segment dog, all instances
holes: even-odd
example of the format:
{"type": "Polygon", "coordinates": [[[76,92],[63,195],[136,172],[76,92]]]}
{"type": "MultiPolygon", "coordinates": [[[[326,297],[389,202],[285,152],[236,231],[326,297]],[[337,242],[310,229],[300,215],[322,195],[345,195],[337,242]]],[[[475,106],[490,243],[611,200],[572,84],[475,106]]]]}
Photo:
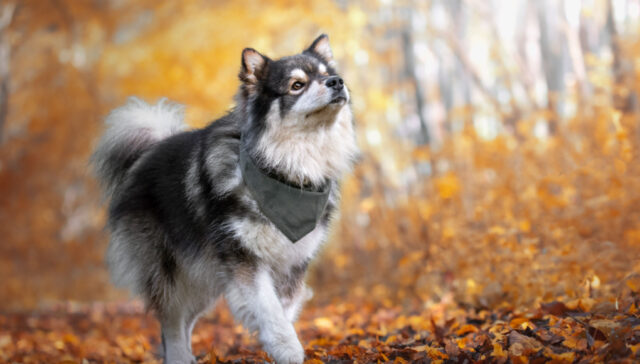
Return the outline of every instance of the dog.
{"type": "Polygon", "coordinates": [[[304,351],[293,326],[303,303],[313,295],[303,281],[309,263],[327,238],[329,226],[337,211],[339,200],[339,182],[352,168],[358,153],[348,88],[338,74],[327,34],[322,34],[302,53],[274,60],[251,48],[242,50],[240,80],[234,107],[224,116],[201,129],[189,130],[183,120],[183,107],[164,99],[152,105],[135,98],[110,113],[105,120],[106,127],[91,158],[95,173],[109,202],[107,227],[110,232],[106,260],[113,282],[141,297],[160,322],[164,361],[168,363],[195,363],[191,348],[191,332],[199,316],[214,305],[219,297],[224,297],[234,317],[252,332],[256,331],[264,350],[278,363],[303,363],[304,351]]]}

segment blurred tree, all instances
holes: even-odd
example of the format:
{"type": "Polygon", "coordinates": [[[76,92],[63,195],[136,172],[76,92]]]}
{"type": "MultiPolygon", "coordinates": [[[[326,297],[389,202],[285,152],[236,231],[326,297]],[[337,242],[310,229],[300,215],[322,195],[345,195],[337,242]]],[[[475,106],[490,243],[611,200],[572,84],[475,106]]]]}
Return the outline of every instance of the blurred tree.
{"type": "Polygon", "coordinates": [[[0,6],[0,145],[2,144],[3,136],[3,129],[7,116],[8,100],[9,86],[10,64],[10,47],[9,42],[7,39],[7,29],[10,24],[13,17],[13,13],[16,5],[12,3],[7,3],[0,6]]]}
{"type": "Polygon", "coordinates": [[[547,90],[547,107],[549,118],[548,120],[549,132],[554,135],[557,131],[559,121],[556,116],[560,109],[560,98],[564,89],[565,81],[565,72],[564,65],[565,61],[566,45],[565,40],[563,36],[557,36],[563,34],[561,28],[559,15],[562,3],[552,0],[542,0],[540,1],[534,1],[537,6],[537,12],[540,35],[539,41],[540,41],[541,56],[547,90]]]}

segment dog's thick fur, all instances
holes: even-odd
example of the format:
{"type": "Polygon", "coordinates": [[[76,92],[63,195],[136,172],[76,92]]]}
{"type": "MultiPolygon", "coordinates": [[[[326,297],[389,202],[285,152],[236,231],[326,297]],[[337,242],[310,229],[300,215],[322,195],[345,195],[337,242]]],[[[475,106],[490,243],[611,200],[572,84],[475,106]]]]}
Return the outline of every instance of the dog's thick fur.
{"type": "Polygon", "coordinates": [[[234,109],[204,129],[188,131],[183,121],[182,107],[163,100],[152,106],[134,98],[107,116],[105,131],[92,158],[96,173],[110,201],[108,224],[111,233],[107,261],[114,283],[128,287],[142,297],[161,322],[165,363],[190,363],[195,361],[191,351],[191,332],[198,317],[223,295],[234,315],[249,330],[256,330],[265,350],[279,363],[302,363],[304,352],[292,324],[304,301],[312,295],[303,281],[307,265],[326,238],[328,226],[338,204],[340,179],[351,167],[357,150],[347,88],[336,74],[328,38],[324,34],[300,54],[273,61],[250,48],[242,53],[241,84],[234,109]],[[331,191],[325,212],[315,229],[294,244],[262,214],[244,183],[238,161],[240,148],[244,148],[258,166],[272,177],[291,185],[311,189],[330,184],[331,191]]]}

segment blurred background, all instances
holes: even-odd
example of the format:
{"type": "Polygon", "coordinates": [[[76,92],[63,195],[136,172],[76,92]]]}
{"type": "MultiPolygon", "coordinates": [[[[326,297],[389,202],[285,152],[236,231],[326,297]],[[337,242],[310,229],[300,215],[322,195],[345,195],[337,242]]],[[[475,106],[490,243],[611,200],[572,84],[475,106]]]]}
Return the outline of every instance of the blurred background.
{"type": "Polygon", "coordinates": [[[444,302],[470,307],[529,306],[542,301],[615,296],[622,289],[640,290],[640,100],[640,0],[436,0],[241,1],[10,0],[0,3],[0,311],[41,308],[62,301],[85,302],[127,300],[127,293],[112,288],[103,261],[107,240],[104,205],[87,163],[107,112],[133,94],[151,102],[164,96],[186,105],[188,123],[198,128],[232,108],[242,48],[250,46],[274,58],[302,51],[319,33],[328,32],[340,72],[351,89],[362,159],[344,185],[341,219],[335,225],[331,240],[308,276],[316,294],[312,305],[347,300],[385,306],[427,307],[444,302]]]}

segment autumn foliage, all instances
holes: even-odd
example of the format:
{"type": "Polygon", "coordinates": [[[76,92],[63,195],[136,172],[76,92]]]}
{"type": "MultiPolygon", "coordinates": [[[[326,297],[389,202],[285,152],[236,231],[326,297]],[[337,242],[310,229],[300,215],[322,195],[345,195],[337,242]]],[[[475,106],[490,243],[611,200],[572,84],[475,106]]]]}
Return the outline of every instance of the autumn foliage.
{"type": "MultiPolygon", "coordinates": [[[[132,94],[151,100],[164,96],[187,105],[187,120],[195,127],[204,125],[232,106],[241,49],[248,45],[275,57],[301,50],[320,31],[327,32],[352,96],[362,156],[352,175],[344,182],[342,209],[330,242],[310,271],[309,280],[316,293],[297,325],[309,362],[486,362],[511,363],[636,361],[640,359],[640,105],[638,30],[611,36],[608,54],[571,55],[574,77],[558,95],[548,83],[545,102],[522,101],[518,93],[535,100],[524,76],[515,71],[499,38],[490,41],[495,82],[491,87],[453,31],[440,29],[428,22],[419,31],[404,24],[405,13],[430,14],[440,1],[391,4],[387,2],[207,2],[201,1],[159,2],[35,1],[0,3],[0,65],[9,69],[0,79],[9,92],[0,101],[0,362],[158,362],[159,326],[139,304],[111,286],[101,257],[106,246],[104,207],[86,163],[105,114],[132,94]],[[406,49],[420,52],[423,45],[446,48],[457,65],[464,68],[474,96],[468,105],[445,107],[444,125],[432,122],[409,128],[421,107],[411,95],[421,95],[427,105],[445,104],[446,88],[428,85],[420,92],[420,69],[407,76],[406,49]],[[489,118],[497,125],[489,136],[476,121],[489,118]],[[508,98],[492,94],[503,86],[508,98]],[[414,137],[426,129],[431,139],[414,137]],[[574,110],[566,113],[558,100],[574,110]],[[402,40],[416,44],[404,49],[402,40]]],[[[253,337],[234,323],[223,304],[197,324],[192,345],[200,363],[268,361],[253,337]]],[[[598,11],[612,2],[599,0],[581,13],[586,24],[597,23],[598,11]]],[[[418,60],[433,59],[413,53],[418,60]]]]}

